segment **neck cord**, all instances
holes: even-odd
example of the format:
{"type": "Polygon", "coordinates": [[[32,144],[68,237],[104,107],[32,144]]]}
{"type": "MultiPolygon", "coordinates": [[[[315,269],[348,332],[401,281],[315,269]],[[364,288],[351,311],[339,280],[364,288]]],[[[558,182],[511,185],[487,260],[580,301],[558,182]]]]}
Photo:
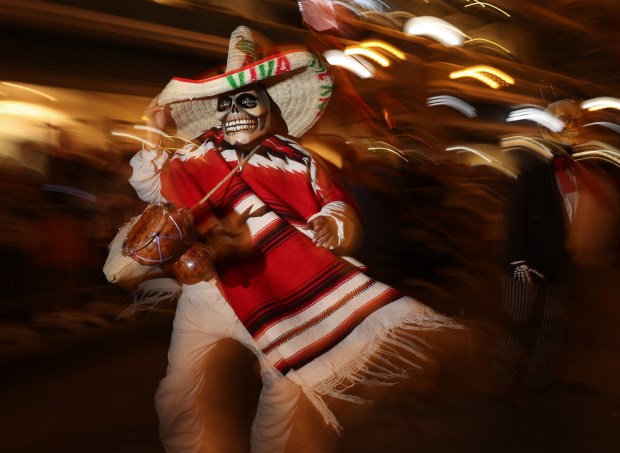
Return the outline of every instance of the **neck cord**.
{"type": "Polygon", "coordinates": [[[216,186],[212,189],[201,199],[191,209],[192,211],[209,199],[215,192],[219,189],[236,173],[240,173],[245,165],[258,149],[261,145],[257,145],[247,156],[242,159],[240,159],[238,164],[225,176],[220,180],[216,186]]]}

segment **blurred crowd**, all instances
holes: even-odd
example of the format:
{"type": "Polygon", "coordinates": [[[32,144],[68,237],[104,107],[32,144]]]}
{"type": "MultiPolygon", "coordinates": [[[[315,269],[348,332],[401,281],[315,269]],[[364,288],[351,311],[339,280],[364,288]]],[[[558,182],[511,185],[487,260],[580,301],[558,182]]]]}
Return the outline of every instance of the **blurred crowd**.
{"type": "MultiPolygon", "coordinates": [[[[572,157],[593,177],[595,188],[581,197],[582,215],[567,238],[569,300],[562,370],[567,380],[590,381],[620,397],[612,380],[620,376],[620,369],[611,368],[614,348],[620,345],[616,327],[620,317],[617,301],[620,278],[618,232],[620,196],[620,126],[618,120],[620,80],[610,78],[609,58],[617,64],[618,31],[607,38],[617,46],[605,59],[598,56],[610,49],[596,27],[613,24],[618,15],[614,2],[554,1],[541,7],[534,2],[519,3],[524,11],[510,11],[516,2],[498,1],[491,5],[477,1],[405,2],[388,1],[212,2],[160,0],[161,7],[192,12],[227,7],[234,13],[230,18],[230,30],[242,21],[256,20],[259,27],[271,23],[280,34],[293,27],[319,52],[338,50],[342,59],[331,61],[336,79],[335,91],[322,122],[301,139],[305,147],[327,159],[355,198],[363,216],[365,235],[357,254],[372,276],[398,288],[442,312],[482,326],[490,336],[511,328],[502,305],[502,275],[506,272],[505,251],[512,238],[507,230],[506,215],[511,209],[509,194],[532,160],[550,160],[547,131],[556,129],[538,117],[559,98],[577,100],[578,114],[550,113],[563,124],[559,131],[572,127],[582,140],[570,144],[572,157]],[[411,20],[432,15],[465,32],[464,45],[444,44],[433,32],[403,33],[404,25],[426,27],[411,20]],[[370,40],[388,42],[405,54],[376,51],[389,65],[353,46],[370,40]],[[478,65],[500,67],[509,80],[493,74],[459,79],[455,71],[478,65]],[[614,100],[605,109],[587,109],[585,101],[605,97],[614,100]],[[364,76],[345,64],[353,54],[370,75],[364,76]],[[590,45],[578,61],[574,50],[585,42],[590,45]],[[535,110],[519,120],[514,114],[527,108],[535,110]],[[597,15],[586,4],[597,3],[601,10],[597,15]],[[296,24],[280,22],[296,16],[296,24]]],[[[76,313],[111,289],[102,272],[110,241],[122,225],[144,208],[126,181],[130,174],[129,159],[140,146],[142,113],[151,98],[142,95],[47,86],[0,79],[0,259],[0,343],[9,346],[22,340],[1,333],[4,326],[45,324],[45,313],[76,313]]]]}

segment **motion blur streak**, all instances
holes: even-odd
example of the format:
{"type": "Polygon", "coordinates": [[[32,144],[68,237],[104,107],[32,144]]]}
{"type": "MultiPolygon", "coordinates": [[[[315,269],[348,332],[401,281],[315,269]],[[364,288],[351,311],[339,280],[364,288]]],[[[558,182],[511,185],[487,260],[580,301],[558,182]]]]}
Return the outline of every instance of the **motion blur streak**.
{"type": "Polygon", "coordinates": [[[408,20],[404,25],[403,30],[405,34],[419,36],[425,36],[435,40],[446,46],[462,46],[466,35],[460,30],[444,20],[435,17],[425,16],[419,16],[408,20]]]}
{"type": "Polygon", "coordinates": [[[592,111],[600,110],[609,108],[613,109],[620,110],[620,99],[611,97],[599,97],[584,101],[580,104],[582,109],[586,109],[592,111]]]}
{"type": "Polygon", "coordinates": [[[506,120],[508,122],[527,120],[532,121],[545,127],[554,132],[559,132],[563,130],[565,126],[564,122],[560,119],[540,109],[534,108],[524,108],[526,109],[513,110],[508,116],[506,120]]]}

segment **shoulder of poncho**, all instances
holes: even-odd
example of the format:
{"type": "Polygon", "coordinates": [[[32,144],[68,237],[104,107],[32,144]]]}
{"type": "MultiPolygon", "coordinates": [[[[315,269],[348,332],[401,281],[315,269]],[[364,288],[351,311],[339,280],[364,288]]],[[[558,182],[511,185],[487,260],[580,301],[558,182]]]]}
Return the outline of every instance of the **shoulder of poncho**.
{"type": "Polygon", "coordinates": [[[307,166],[311,162],[313,158],[311,153],[304,149],[299,143],[288,137],[277,135],[271,135],[263,142],[262,146],[267,148],[272,153],[281,157],[286,156],[292,160],[305,163],[307,166]]]}
{"type": "Polygon", "coordinates": [[[173,154],[172,159],[183,161],[199,158],[203,156],[210,151],[217,148],[217,146],[222,140],[222,133],[220,128],[212,128],[186,144],[183,148],[177,149],[173,154]]]}

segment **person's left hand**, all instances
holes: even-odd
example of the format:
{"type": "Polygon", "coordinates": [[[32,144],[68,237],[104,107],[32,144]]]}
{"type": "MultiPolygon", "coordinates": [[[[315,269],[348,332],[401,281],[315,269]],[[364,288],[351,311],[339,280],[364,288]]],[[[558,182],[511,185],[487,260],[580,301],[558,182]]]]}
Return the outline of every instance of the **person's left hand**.
{"type": "Polygon", "coordinates": [[[313,230],[315,234],[312,240],[317,246],[332,249],[338,247],[340,243],[338,236],[338,227],[336,221],[332,218],[328,216],[318,216],[310,221],[302,227],[305,230],[313,230]]]}

